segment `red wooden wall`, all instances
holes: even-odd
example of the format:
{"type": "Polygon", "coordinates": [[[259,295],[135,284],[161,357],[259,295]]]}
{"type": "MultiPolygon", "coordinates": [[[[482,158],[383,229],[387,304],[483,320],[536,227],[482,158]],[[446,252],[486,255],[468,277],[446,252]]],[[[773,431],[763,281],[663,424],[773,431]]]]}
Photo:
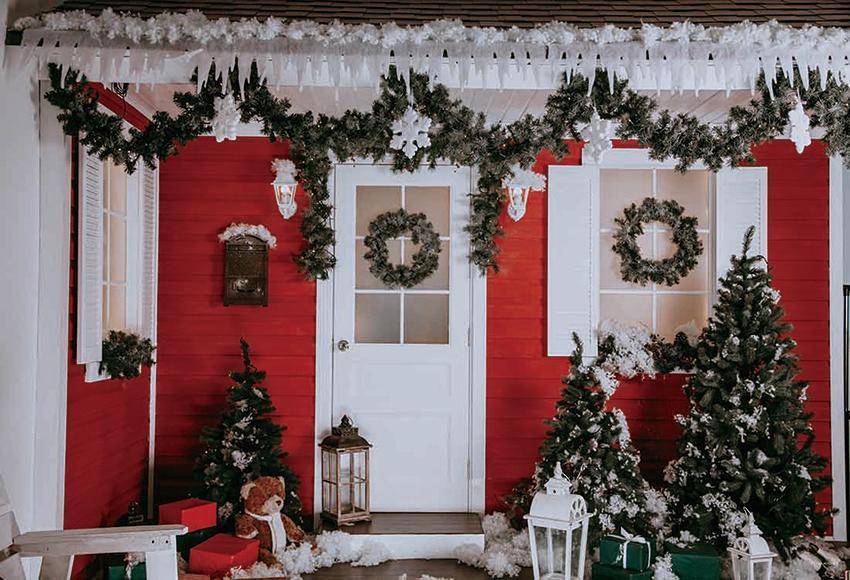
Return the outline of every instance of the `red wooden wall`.
{"type": "MultiPolygon", "coordinates": [[[[546,357],[546,196],[535,192],[530,196],[526,215],[518,224],[502,216],[507,235],[500,243],[502,272],[488,278],[486,501],[488,510],[498,506],[501,499],[520,478],[530,476],[546,429],[542,422],[552,416],[561,385],[558,378],[566,372],[566,359],[546,357]]],[[[768,256],[789,322],[794,324],[803,379],[810,381],[808,409],[812,411],[817,439],[815,450],[830,458],[829,381],[829,313],[828,294],[829,242],[828,161],[821,142],[816,142],[799,156],[789,141],[774,141],[755,148],[756,164],[768,167],[768,256]]],[[[626,413],[634,441],[642,453],[642,471],[652,482],[660,482],[663,466],[676,455],[675,441],[680,432],[672,417],[688,410],[681,388],[683,375],[670,375],[651,380],[622,383],[612,403],[626,413]]],[[[573,146],[569,155],[558,161],[545,152],[539,156],[535,169],[545,175],[550,164],[580,164],[580,147],[573,146]]],[[[831,506],[831,492],[825,489],[818,498],[825,507],[831,506]]]]}
{"type": "Polygon", "coordinates": [[[239,340],[242,336],[250,343],[255,366],[268,372],[266,385],[277,408],[276,419],[289,428],[284,433],[283,448],[292,455],[287,461],[302,481],[300,496],[308,513],[312,508],[312,486],[314,447],[315,284],[305,282],[291,259],[302,243],[298,227],[301,212],[289,223],[279,215],[270,184],[272,158],[287,156],[287,145],[269,143],[266,138],[244,138],[217,144],[213,138],[201,138],[184,147],[179,155],[160,165],[160,258],[159,267],[156,461],[155,478],[158,503],[186,496],[194,484],[192,468],[200,449],[198,438],[202,425],[216,423],[225,403],[226,388],[231,384],[227,372],[241,367],[239,340]],[[269,307],[222,306],[224,249],[217,237],[231,222],[264,223],[277,238],[277,248],[269,251],[269,307]]]}
{"type": "MultiPolygon", "coordinates": [[[[74,167],[71,191],[71,238],[69,296],[69,347],[64,524],[66,528],[88,528],[112,525],[119,516],[125,513],[129,502],[135,500],[144,502],[146,493],[149,421],[149,374],[147,370],[139,377],[130,381],[112,380],[89,383],[84,382],[85,367],[76,363],[75,343],[76,339],[77,225],[77,152],[75,146],[73,154],[74,167]]],[[[148,122],[141,113],[123,103],[116,95],[97,86],[103,104],[139,128],[148,122]]],[[[78,558],[75,562],[75,575],[79,575],[92,558],[78,558]]]]}
{"type": "MultiPolygon", "coordinates": [[[[238,339],[242,335],[252,344],[257,366],[268,371],[267,385],[278,408],[278,419],[289,428],[284,435],[284,449],[291,454],[289,462],[303,481],[300,491],[306,510],[311,510],[314,445],[314,381],[315,285],[303,282],[290,257],[302,244],[296,223],[285,223],[277,213],[269,183],[271,158],[286,156],[286,147],[257,137],[219,144],[206,137],[192,143],[161,167],[158,397],[157,401],[156,484],[158,502],[184,496],[192,486],[192,464],[199,450],[198,435],[202,425],[215,422],[223,406],[228,371],[239,366],[238,339]],[[270,307],[222,307],[223,250],[216,237],[232,220],[265,224],[278,238],[278,248],[270,253],[270,307]]],[[[487,438],[486,504],[491,510],[520,478],[530,476],[545,429],[542,420],[551,417],[566,367],[565,359],[546,357],[546,194],[532,193],[525,218],[518,223],[502,220],[508,235],[502,240],[501,273],[488,278],[487,438]]],[[[757,164],[768,166],[769,194],[768,229],[770,262],[790,320],[795,326],[803,378],[810,381],[809,408],[815,413],[816,449],[829,458],[828,263],[828,161],[819,142],[799,156],[788,141],[777,141],[756,148],[757,164]]],[[[658,483],[663,466],[675,455],[675,441],[679,433],[672,416],[688,409],[681,391],[683,375],[674,375],[622,384],[613,403],[626,412],[635,442],[642,452],[642,469],[650,480],[658,483]]],[[[545,174],[548,164],[578,164],[580,157],[578,146],[560,161],[543,152],[535,168],[545,174]]],[[[828,489],[819,496],[825,506],[831,505],[828,489]]]]}

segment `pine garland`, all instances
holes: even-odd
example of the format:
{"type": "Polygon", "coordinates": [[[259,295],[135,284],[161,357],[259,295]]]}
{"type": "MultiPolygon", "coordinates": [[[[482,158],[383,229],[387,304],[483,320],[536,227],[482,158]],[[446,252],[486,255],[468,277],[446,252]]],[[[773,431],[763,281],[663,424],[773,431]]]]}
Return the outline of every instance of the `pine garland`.
{"type": "Polygon", "coordinates": [[[487,125],[484,115],[451,98],[445,85],[429,83],[427,75],[409,72],[412,100],[403,81],[394,72],[382,80],[381,93],[369,113],[349,110],[339,117],[290,112],[290,101],[273,96],[253,65],[243,87],[235,64],[226,77],[213,70],[198,93],[176,93],[173,100],[181,112],[175,117],[158,111],[144,130],[132,129],[126,138],[119,117],[98,111],[97,96],[78,72],[51,64],[48,101],[62,110],[58,116],[67,135],[78,136],[92,155],[111,158],[132,173],[140,161],[150,166],[177,153],[177,147],[211,131],[215,98],[223,96],[227,77],[244,122],[259,120],[270,140],[289,140],[300,183],[311,199],[300,226],[305,245],[295,260],[308,279],[325,279],[336,262],[327,175],[332,167],[331,153],[343,160],[356,157],[391,158],[396,171],[412,171],[424,163],[433,166],[441,159],[457,165],[478,166],[480,179],[471,197],[472,214],[467,228],[471,243],[470,260],[483,271],[498,271],[496,239],[504,233],[498,221],[505,201],[503,180],[510,175],[512,166],[530,167],[540,150],[549,149],[558,157],[567,153],[566,139],[581,140],[580,129],[590,121],[594,108],[602,118],[618,122],[617,137],[637,140],[658,161],[674,157],[681,172],[699,162],[714,170],[752,160],[751,146],[783,134],[797,92],[811,114],[811,128],[823,127],[828,154],[841,154],[850,167],[850,87],[829,75],[821,87],[819,72],[812,71],[806,85],[798,75],[793,84],[781,73],[770,87],[762,75],[758,82],[759,95],[745,107],[731,107],[727,121],[715,127],[689,114],[660,111],[652,98],[629,89],[625,81],[616,81],[611,88],[605,73],[598,73],[591,87],[587,78],[574,73],[548,98],[544,113],[538,117],[527,115],[510,124],[487,125]],[[403,114],[411,99],[417,111],[433,120],[430,147],[418,150],[411,158],[389,147],[392,122],[403,114]]]}
{"type": "Polygon", "coordinates": [[[102,342],[102,356],[99,365],[99,372],[107,374],[111,379],[131,379],[139,376],[142,366],[150,367],[155,364],[153,357],[154,347],[150,339],[142,337],[135,333],[112,330],[102,342]]]}

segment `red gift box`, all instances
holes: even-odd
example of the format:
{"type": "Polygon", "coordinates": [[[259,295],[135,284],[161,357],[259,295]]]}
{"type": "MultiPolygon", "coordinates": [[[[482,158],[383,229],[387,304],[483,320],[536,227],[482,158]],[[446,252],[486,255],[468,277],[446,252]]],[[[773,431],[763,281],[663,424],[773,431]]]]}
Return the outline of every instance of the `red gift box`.
{"type": "Polygon", "coordinates": [[[215,502],[194,498],[190,498],[161,505],[159,505],[159,524],[181,524],[187,526],[189,532],[217,526],[217,506],[215,502]]]}
{"type": "Polygon", "coordinates": [[[190,549],[189,572],[207,574],[213,576],[226,574],[234,566],[249,567],[257,561],[259,552],[259,539],[243,539],[227,534],[218,534],[190,549]]]}

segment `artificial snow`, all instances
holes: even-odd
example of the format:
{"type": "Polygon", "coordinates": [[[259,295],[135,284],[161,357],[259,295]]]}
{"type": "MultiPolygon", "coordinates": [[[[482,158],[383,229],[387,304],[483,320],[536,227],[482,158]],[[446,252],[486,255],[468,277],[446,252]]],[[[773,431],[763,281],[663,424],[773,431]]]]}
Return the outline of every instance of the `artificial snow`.
{"type": "MultiPolygon", "coordinates": [[[[260,239],[267,243],[270,248],[276,248],[276,238],[265,226],[243,223],[231,223],[218,237],[219,241],[223,243],[228,241],[233,238],[241,236],[252,236],[260,239]]],[[[263,396],[261,391],[255,389],[255,393],[262,399],[263,396]]]]}
{"type": "Polygon", "coordinates": [[[391,554],[386,546],[370,539],[362,543],[359,548],[355,547],[350,534],[339,531],[322,532],[313,539],[313,544],[306,541],[298,545],[291,545],[275,554],[279,564],[270,566],[259,561],[248,568],[233,568],[230,576],[233,580],[251,578],[285,577],[290,580],[298,580],[305,574],[310,574],[321,568],[331,567],[336,564],[347,563],[353,566],[371,567],[391,559],[391,554]]]}
{"type": "Polygon", "coordinates": [[[531,557],[527,530],[517,530],[511,527],[507,517],[504,513],[497,512],[482,517],[482,526],[485,537],[485,547],[483,551],[477,546],[470,544],[459,547],[456,553],[457,559],[464,564],[483,569],[493,578],[514,577],[518,575],[522,567],[531,567],[531,557]]]}

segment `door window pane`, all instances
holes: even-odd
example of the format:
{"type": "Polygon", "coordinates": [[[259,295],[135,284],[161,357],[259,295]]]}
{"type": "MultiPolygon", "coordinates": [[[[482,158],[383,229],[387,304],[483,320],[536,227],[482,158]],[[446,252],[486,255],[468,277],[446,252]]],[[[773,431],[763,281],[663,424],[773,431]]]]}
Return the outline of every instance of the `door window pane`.
{"type": "Polygon", "coordinates": [[[405,190],[405,208],[410,213],[424,213],[432,224],[439,235],[444,237],[450,235],[450,224],[449,187],[437,187],[407,186],[405,190]]]}
{"type": "Polygon", "coordinates": [[[400,302],[401,296],[397,294],[356,294],[355,299],[355,340],[359,343],[387,343],[398,344],[400,340],[400,302]]]}
{"type": "MultiPolygon", "coordinates": [[[[365,259],[365,255],[368,250],[362,240],[355,241],[355,274],[356,288],[361,289],[380,289],[385,288],[384,283],[375,278],[369,270],[371,262],[365,259]]],[[[388,240],[387,245],[389,256],[389,262],[394,265],[401,263],[401,240],[388,240]]]]}
{"type": "MultiPolygon", "coordinates": [[[[419,284],[414,287],[416,289],[432,289],[449,290],[450,243],[448,240],[441,241],[441,251],[438,258],[438,266],[434,273],[419,284]]],[[[407,240],[404,242],[405,252],[405,258],[404,263],[408,265],[412,264],[414,255],[419,249],[419,245],[407,240]]]]}
{"type": "Polygon", "coordinates": [[[401,208],[401,186],[369,186],[365,185],[356,187],[356,226],[355,231],[357,236],[363,236],[368,235],[368,226],[377,216],[388,211],[394,211],[401,208]]]}
{"type": "Polygon", "coordinates": [[[403,297],[405,301],[404,316],[404,337],[405,343],[425,344],[448,344],[448,320],[449,298],[448,294],[407,294],[403,297]]]}

